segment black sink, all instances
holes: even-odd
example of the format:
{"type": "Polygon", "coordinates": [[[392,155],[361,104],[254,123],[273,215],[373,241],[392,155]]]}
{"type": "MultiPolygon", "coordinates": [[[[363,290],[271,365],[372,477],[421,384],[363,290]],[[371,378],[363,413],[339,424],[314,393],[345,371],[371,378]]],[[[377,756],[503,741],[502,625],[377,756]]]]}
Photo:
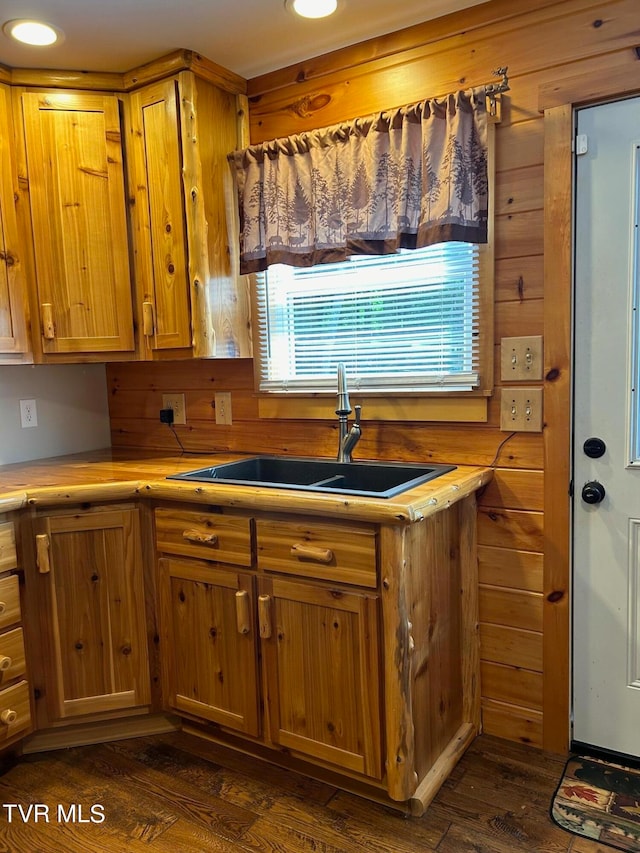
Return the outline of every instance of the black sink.
{"type": "Polygon", "coordinates": [[[299,490],[388,498],[454,470],[456,466],[446,465],[424,465],[408,463],[366,462],[341,463],[325,459],[267,456],[254,456],[246,459],[198,469],[193,471],[171,475],[167,479],[214,483],[287,488],[299,490]]]}

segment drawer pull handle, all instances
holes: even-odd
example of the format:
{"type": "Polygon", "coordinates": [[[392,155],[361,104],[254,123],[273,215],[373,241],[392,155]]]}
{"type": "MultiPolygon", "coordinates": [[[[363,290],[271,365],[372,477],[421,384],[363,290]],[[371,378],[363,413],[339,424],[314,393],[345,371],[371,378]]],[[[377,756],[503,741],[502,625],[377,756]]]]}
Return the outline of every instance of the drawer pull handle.
{"type": "Polygon", "coordinates": [[[0,656],[0,671],[4,672],[11,668],[13,662],[11,657],[3,655],[4,656],[0,656]]]}
{"type": "Polygon", "coordinates": [[[196,530],[185,530],[182,535],[184,539],[190,542],[207,545],[216,545],[218,541],[218,536],[214,533],[206,533],[196,530]]]}
{"type": "Polygon", "coordinates": [[[307,559],[326,564],[331,563],[334,557],[333,550],[308,545],[301,543],[296,543],[291,548],[291,556],[301,559],[307,559]]]}
{"type": "Polygon", "coordinates": [[[270,638],[272,634],[271,611],[271,596],[265,594],[258,596],[258,606],[259,628],[260,636],[262,639],[266,639],[270,638]]]}
{"type": "Polygon", "coordinates": [[[149,302],[143,302],[142,305],[143,329],[143,335],[150,338],[154,333],[154,318],[153,303],[149,302]]]}
{"type": "Polygon", "coordinates": [[[250,633],[251,625],[249,601],[249,596],[247,590],[239,590],[235,592],[236,607],[237,629],[239,634],[246,635],[250,633]]]}
{"type": "Polygon", "coordinates": [[[6,725],[10,725],[14,723],[17,719],[18,715],[16,711],[12,709],[7,709],[0,712],[0,722],[6,725]]]}
{"type": "Polygon", "coordinates": [[[2,601],[0,601],[0,615],[4,614],[6,610],[7,607],[6,602],[2,601]]]}
{"type": "Polygon", "coordinates": [[[36,537],[36,560],[38,569],[41,574],[49,573],[51,568],[50,564],[49,553],[50,540],[48,534],[38,534],[36,537]]]}

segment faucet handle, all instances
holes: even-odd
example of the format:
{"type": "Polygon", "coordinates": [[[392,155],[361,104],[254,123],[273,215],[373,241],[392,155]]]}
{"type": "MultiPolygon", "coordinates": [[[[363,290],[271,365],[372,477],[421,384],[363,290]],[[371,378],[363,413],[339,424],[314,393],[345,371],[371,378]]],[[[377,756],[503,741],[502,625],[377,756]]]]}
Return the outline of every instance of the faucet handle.
{"type": "Polygon", "coordinates": [[[355,424],[359,425],[360,423],[361,414],[362,406],[360,405],[356,405],[354,406],[355,416],[355,424]]]}

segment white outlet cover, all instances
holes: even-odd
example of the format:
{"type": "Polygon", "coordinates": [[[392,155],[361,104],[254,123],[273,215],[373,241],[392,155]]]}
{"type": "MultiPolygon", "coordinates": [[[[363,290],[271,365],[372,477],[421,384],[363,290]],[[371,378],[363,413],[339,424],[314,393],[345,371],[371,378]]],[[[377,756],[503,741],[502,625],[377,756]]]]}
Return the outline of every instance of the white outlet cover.
{"type": "Polygon", "coordinates": [[[29,400],[20,400],[21,428],[30,428],[38,426],[36,402],[34,398],[29,400]]]}

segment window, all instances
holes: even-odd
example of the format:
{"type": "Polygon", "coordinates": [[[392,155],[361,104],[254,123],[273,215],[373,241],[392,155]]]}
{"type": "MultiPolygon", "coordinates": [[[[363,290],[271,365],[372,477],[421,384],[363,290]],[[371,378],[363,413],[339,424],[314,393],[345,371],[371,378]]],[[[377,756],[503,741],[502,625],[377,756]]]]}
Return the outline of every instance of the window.
{"type": "Polygon", "coordinates": [[[259,342],[259,388],[263,391],[312,391],[335,389],[337,362],[345,362],[350,388],[366,391],[392,389],[396,392],[467,391],[479,386],[479,246],[471,244],[451,242],[385,256],[354,256],[344,262],[300,269],[277,264],[257,276],[257,303],[259,342]]]}

